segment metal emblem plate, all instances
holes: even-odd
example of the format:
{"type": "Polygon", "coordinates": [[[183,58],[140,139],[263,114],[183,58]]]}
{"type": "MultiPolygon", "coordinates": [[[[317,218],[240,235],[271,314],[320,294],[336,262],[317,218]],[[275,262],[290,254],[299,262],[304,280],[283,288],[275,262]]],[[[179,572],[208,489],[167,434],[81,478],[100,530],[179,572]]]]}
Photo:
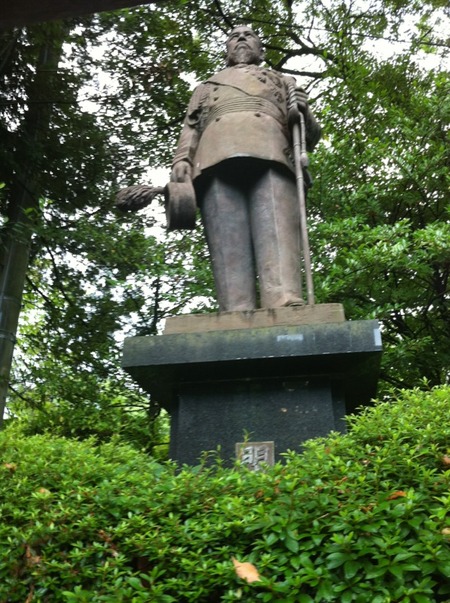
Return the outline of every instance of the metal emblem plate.
{"type": "Polygon", "coordinates": [[[258,471],[262,469],[264,465],[268,465],[272,466],[274,463],[274,441],[267,441],[265,442],[244,442],[236,443],[236,457],[252,471],[258,471]]]}

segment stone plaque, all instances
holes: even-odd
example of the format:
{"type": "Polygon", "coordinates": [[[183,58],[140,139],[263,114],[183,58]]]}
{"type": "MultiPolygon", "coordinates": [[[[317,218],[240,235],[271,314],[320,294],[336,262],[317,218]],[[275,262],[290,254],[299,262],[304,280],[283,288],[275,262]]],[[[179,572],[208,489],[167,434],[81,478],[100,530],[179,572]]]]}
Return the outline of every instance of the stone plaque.
{"type": "Polygon", "coordinates": [[[236,457],[252,471],[258,471],[262,469],[264,465],[268,465],[272,466],[274,463],[274,441],[267,441],[265,442],[250,442],[236,443],[236,457]]]}

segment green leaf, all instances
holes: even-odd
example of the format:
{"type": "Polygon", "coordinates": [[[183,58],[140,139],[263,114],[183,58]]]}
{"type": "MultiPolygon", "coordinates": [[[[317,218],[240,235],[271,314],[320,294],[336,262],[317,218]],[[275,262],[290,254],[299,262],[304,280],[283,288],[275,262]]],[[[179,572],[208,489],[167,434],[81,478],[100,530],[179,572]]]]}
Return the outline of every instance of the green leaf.
{"type": "Polygon", "coordinates": [[[287,548],[293,553],[297,553],[299,550],[299,544],[298,540],[288,535],[285,539],[285,543],[287,548]]]}
{"type": "Polygon", "coordinates": [[[345,562],[344,567],[344,572],[345,578],[349,580],[355,576],[360,570],[362,566],[361,562],[355,561],[350,560],[345,562]]]}
{"type": "Polygon", "coordinates": [[[347,553],[339,552],[331,553],[327,558],[327,564],[326,564],[328,569],[333,569],[342,566],[346,562],[351,560],[351,555],[347,553]]]}
{"type": "Polygon", "coordinates": [[[279,540],[279,535],[273,532],[263,536],[265,537],[264,538],[266,543],[269,547],[279,540]]]}
{"type": "Polygon", "coordinates": [[[389,565],[388,569],[389,573],[390,573],[399,579],[403,579],[403,567],[399,565],[397,565],[391,564],[393,565],[389,565]]]}

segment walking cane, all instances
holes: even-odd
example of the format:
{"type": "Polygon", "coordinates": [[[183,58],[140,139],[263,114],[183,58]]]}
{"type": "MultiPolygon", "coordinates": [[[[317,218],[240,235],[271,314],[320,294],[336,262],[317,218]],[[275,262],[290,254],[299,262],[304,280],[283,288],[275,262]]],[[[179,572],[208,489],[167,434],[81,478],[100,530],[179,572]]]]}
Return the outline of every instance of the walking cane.
{"type": "Polygon", "coordinates": [[[304,177],[303,169],[308,167],[309,162],[306,150],[306,132],[304,114],[298,109],[296,97],[295,86],[291,83],[289,86],[289,111],[288,118],[292,131],[294,157],[297,191],[300,213],[300,237],[307,292],[307,305],[315,305],[310,252],[307,227],[306,208],[304,177]]]}

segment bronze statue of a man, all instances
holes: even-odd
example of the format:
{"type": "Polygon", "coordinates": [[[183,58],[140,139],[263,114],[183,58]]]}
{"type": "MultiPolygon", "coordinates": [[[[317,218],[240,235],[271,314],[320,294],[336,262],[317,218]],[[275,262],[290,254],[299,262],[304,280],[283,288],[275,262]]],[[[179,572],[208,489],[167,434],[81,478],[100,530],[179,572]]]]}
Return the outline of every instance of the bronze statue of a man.
{"type": "MultiPolygon", "coordinates": [[[[299,209],[295,179],[291,136],[288,121],[288,86],[296,83],[294,79],[260,66],[263,56],[261,41],[254,31],[245,25],[232,29],[227,41],[227,67],[196,87],[191,99],[172,167],[171,182],[193,181],[210,251],[220,311],[243,311],[257,308],[258,293],[262,309],[303,304],[301,286],[299,209]]],[[[307,104],[307,95],[297,88],[298,107],[305,117],[307,150],[312,150],[320,138],[320,129],[307,104]]]]}

